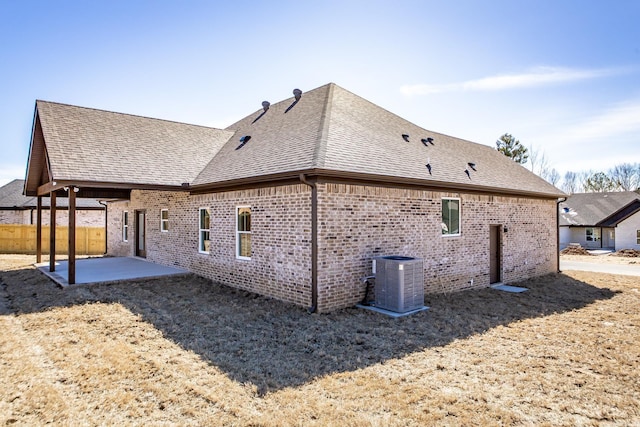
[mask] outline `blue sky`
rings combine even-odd
[[[0,0],[0,185],[25,174],[35,99],[45,100],[223,128],[260,108],[262,100],[276,102],[289,97],[296,86],[305,92],[331,81],[425,128],[493,146],[496,139],[506,131],[543,153],[557,171],[605,170],[622,162],[640,162],[640,1],[481,0],[473,1],[332,1],[139,1],[66,1]]]

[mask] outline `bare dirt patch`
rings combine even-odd
[[[568,246],[560,251],[561,256],[562,255],[573,255],[588,256],[592,256],[592,254],[587,251],[588,250],[580,246]]]
[[[324,315],[308,315],[304,309],[210,283],[195,276],[60,289],[29,265],[35,260],[27,256],[0,256],[0,296],[6,308],[0,319],[0,424],[105,424],[296,425],[632,425],[640,423],[640,312],[640,284],[637,277],[580,272],[553,275],[518,283],[531,290],[517,295],[488,289],[426,297],[430,310],[407,318],[393,319],[364,310],[347,309]]]
[[[628,249],[622,249],[611,254],[612,256],[623,257],[628,257],[639,258],[640,256],[640,250]]]
[[[629,257],[615,256],[615,253],[606,253],[608,254],[594,255],[590,254],[586,255],[569,255],[561,254],[560,259],[568,261],[576,261],[592,263],[611,264],[618,264],[629,265],[640,264],[640,259],[633,257]]]

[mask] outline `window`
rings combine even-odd
[[[460,235],[460,199],[454,198],[442,198],[442,221],[441,225],[442,229],[442,235],[455,236]]]
[[[209,208],[199,208],[199,253],[209,253],[210,247],[210,212]]]
[[[127,242],[128,240],[129,218],[127,211],[124,211],[123,214],[122,238],[123,242]]]
[[[251,211],[250,207],[237,207],[237,214],[236,216],[237,220],[236,243],[237,248],[236,251],[236,257],[240,259],[251,259]]]
[[[637,244],[640,245],[640,230],[637,230]]]
[[[168,232],[169,230],[168,209],[161,209],[160,216],[160,231],[163,232]]]
[[[599,241],[601,240],[600,233],[600,229],[596,228],[586,228],[586,241]]]

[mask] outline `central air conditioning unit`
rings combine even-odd
[[[375,306],[384,309],[396,312],[403,313],[414,310],[421,309],[424,305],[424,272],[423,259],[403,256],[383,256],[373,258],[373,265],[375,277]]]

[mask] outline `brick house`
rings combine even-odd
[[[37,202],[35,197],[29,197],[22,195],[25,181],[20,179],[16,179],[1,187],[0,188],[0,224],[8,224],[31,225],[36,224],[36,218]],[[76,225],[86,227],[105,227],[106,208],[99,201],[92,199],[79,199],[77,205],[77,218]],[[56,218],[57,225],[62,226],[68,224],[68,207],[65,199],[62,199],[58,207],[59,212]],[[42,205],[43,210],[49,210],[49,199],[44,197]],[[44,215],[42,219],[44,225],[48,224],[49,216]]]
[[[25,193],[32,196],[58,192],[65,186],[75,188],[79,197],[102,197],[121,200],[109,203],[109,254],[123,256],[141,256],[161,264],[179,266],[218,282],[324,312],[353,305],[362,299],[365,291],[361,278],[371,274],[373,256],[396,254],[423,258],[426,293],[490,286],[494,282],[512,282],[553,272],[558,270],[557,199],[565,194],[493,148],[425,130],[336,85],[329,84],[271,105],[265,101],[262,108],[223,130],[52,103],[37,100]]]

